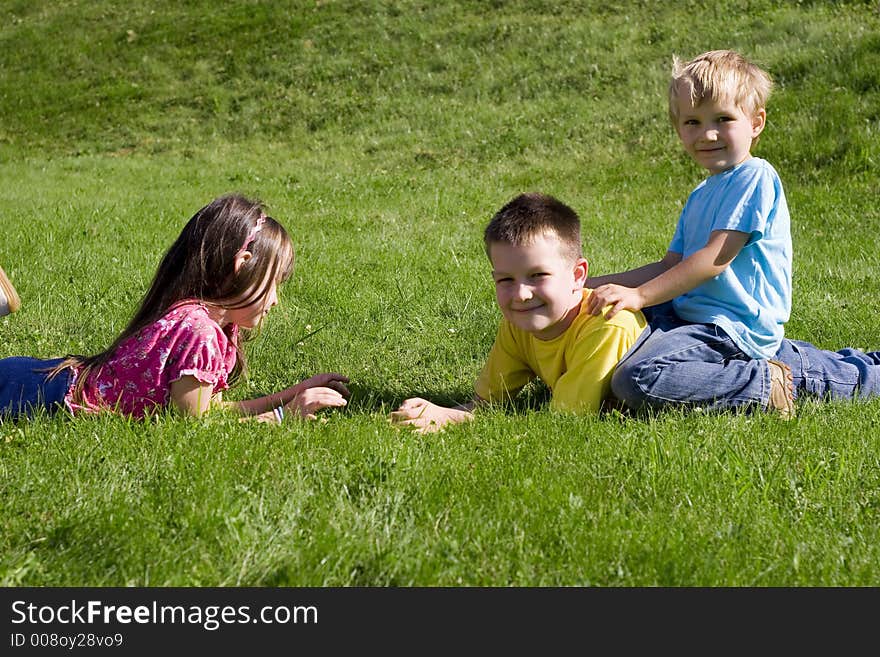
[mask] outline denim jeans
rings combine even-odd
[[[72,371],[68,369],[49,379],[47,373],[63,359],[44,360],[27,357],[11,357],[0,360],[0,421],[17,419],[21,417],[32,417],[36,410],[42,409],[51,414],[64,407],[64,398],[70,386]]]
[[[780,348],[774,358],[788,364],[791,368],[793,376],[796,396],[809,396],[831,400],[852,399],[866,399],[880,395],[880,352],[863,352],[857,349],[847,348],[834,352],[820,349],[807,342],[784,339]]]
[[[670,303],[643,309],[650,325],[620,362],[612,379],[612,393],[632,409],[673,405],[702,407],[708,410],[740,409],[753,410],[767,407],[770,391],[770,373],[768,361],[748,357],[722,329],[712,324],[691,323],[680,319],[674,312]],[[827,399],[865,398],[880,395],[880,352],[865,353],[850,348],[835,352],[822,350],[809,343],[785,339],[774,358],[791,366],[796,397],[811,396]]]
[[[612,379],[612,393],[632,409],[673,405],[700,406],[708,410],[755,406],[766,407],[770,392],[770,371],[766,361],[752,359],[744,353],[724,331],[715,325],[685,322],[675,314],[670,302],[642,310],[648,320],[648,327],[619,363]]]

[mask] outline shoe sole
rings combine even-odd
[[[21,302],[19,297],[14,287],[2,268],[0,268],[0,289],[5,297],[6,301],[6,307],[9,313],[14,313],[20,308]],[[0,305],[0,314],[6,314],[2,312],[3,308]]]
[[[790,367],[785,363],[774,360],[769,360],[771,384],[770,398],[768,404],[768,410],[775,410],[783,420],[791,420],[795,415],[795,408],[793,396],[793,381]]]

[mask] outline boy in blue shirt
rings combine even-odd
[[[611,384],[615,396],[633,409],[671,405],[699,405],[709,410],[762,408],[777,411],[784,420],[794,416],[794,390],[822,397],[847,398],[880,394],[880,354],[846,350],[828,353],[807,343],[784,340],[784,324],[790,317],[792,257],[789,211],[778,175],[770,164],[749,152],[766,125],[766,104],[772,85],[769,75],[734,51],[709,51],[684,64],[676,60],[669,90],[669,115],[686,152],[711,174],[689,196],[664,259],[627,272],[588,279],[587,286],[594,288],[587,311],[598,315],[607,304],[606,319],[623,309],[644,311],[651,327],[618,366]]]

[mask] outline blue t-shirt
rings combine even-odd
[[[784,324],[790,317],[792,289],[792,249],[789,211],[778,174],[767,161],[757,158],[751,158],[729,170],[710,176],[694,189],[682,211],[669,250],[686,258],[707,244],[711,231],[732,230],[750,234],[746,244],[725,270],[716,277],[673,299],[673,307],[681,318],[690,322],[716,324],[726,332],[746,354],[753,358],[772,358],[780,346],[784,333]]]

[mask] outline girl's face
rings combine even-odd
[[[277,281],[273,280],[270,285],[266,294],[261,298],[246,306],[239,308],[231,308],[226,311],[226,318],[227,322],[235,324],[243,328],[250,329],[256,328],[260,324],[271,308],[278,304],[277,287]]]
[[[253,329],[260,325],[264,317],[269,313],[270,309],[278,304],[277,287],[284,278],[271,278],[274,272],[283,272],[276,275],[281,276],[292,267],[292,251],[288,250],[286,255],[288,259],[285,266],[280,268],[270,267],[257,289],[266,289],[265,295],[244,307],[236,308],[228,308],[224,311],[221,326],[225,323],[232,323],[246,329]],[[235,267],[237,273],[243,264],[252,258],[253,254],[247,250],[237,256]]]

